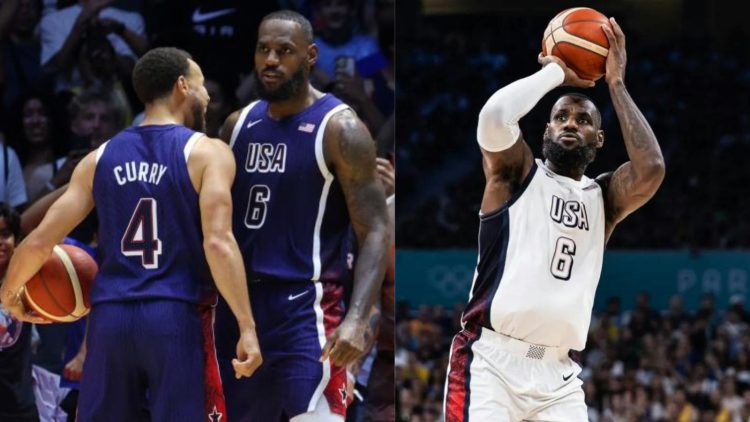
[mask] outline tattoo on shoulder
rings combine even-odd
[[[338,146],[342,157],[347,163],[357,164],[368,161],[374,161],[375,149],[375,144],[364,125],[351,111],[347,110],[339,114],[337,119],[338,129],[336,136],[338,139]]]

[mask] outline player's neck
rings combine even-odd
[[[585,168],[575,169],[563,169],[557,166],[552,162],[548,159],[545,159],[545,166],[550,170],[556,174],[573,179],[577,181],[581,180],[585,172]]]
[[[144,114],[145,116],[143,120],[138,126],[159,125],[164,125],[173,124],[184,125],[184,119],[175,113],[165,104],[156,103],[154,104],[146,105]]]
[[[268,116],[275,120],[279,120],[298,114],[316,102],[324,94],[314,89],[309,83],[303,84],[303,86],[298,96],[287,100],[270,102],[268,108]]]

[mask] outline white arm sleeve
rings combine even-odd
[[[520,131],[518,121],[532,109],[542,97],[564,81],[564,73],[561,67],[555,63],[550,63],[532,75],[514,82],[502,88],[493,94],[483,107],[479,114],[477,133],[477,140],[480,146],[485,150],[493,152],[503,151],[511,147],[519,137]]]

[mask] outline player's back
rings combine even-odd
[[[604,248],[604,202],[601,188],[594,180],[584,177],[579,181],[555,174],[545,166],[541,160],[536,160],[528,176],[519,189],[503,207],[493,212],[480,216],[479,257],[469,302],[462,319],[465,326],[480,325],[508,336],[539,345],[583,349],[589,327],[594,297],[601,270]]]
[[[192,146],[203,135],[180,125],[155,125],[128,128],[101,146],[97,153],[97,162],[93,185],[93,191],[99,222],[99,249],[101,264],[91,295],[92,303],[144,299],[174,299],[197,303],[211,279],[203,248],[198,196],[190,180],[187,163]]]
[[[326,126],[331,116],[348,107],[332,95],[326,94],[300,113],[281,120],[273,120],[268,115],[268,104],[265,100],[252,103],[242,111],[235,127],[230,144],[236,158],[237,172],[232,193],[234,200],[234,232],[243,254],[249,280],[307,280],[338,281],[347,274],[348,233],[350,221],[341,187],[325,163],[323,140]]]

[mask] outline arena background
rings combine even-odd
[[[723,2],[695,1],[634,1],[582,2],[529,0],[523,1],[400,1],[397,8],[398,135],[397,284],[397,399],[399,420],[439,420],[449,340],[458,330],[458,317],[467,299],[476,260],[477,217],[484,181],[475,133],[478,110],[497,88],[536,72],[542,34],[548,21],[566,7],[589,6],[617,19],[627,36],[627,88],[655,131],[666,160],[667,176],[656,197],[617,227],[607,249],[586,350],[581,357],[591,421],[747,421],[750,414],[749,317],[745,306],[750,270],[750,224],[747,191],[750,174],[744,164],[750,150],[750,53],[746,42],[750,31],[743,23],[750,6]],[[604,80],[586,92],[601,109],[606,143],[587,173],[591,177],[620,166],[628,158]],[[546,96],[519,124],[536,156],[541,156],[541,135],[558,90]]]

